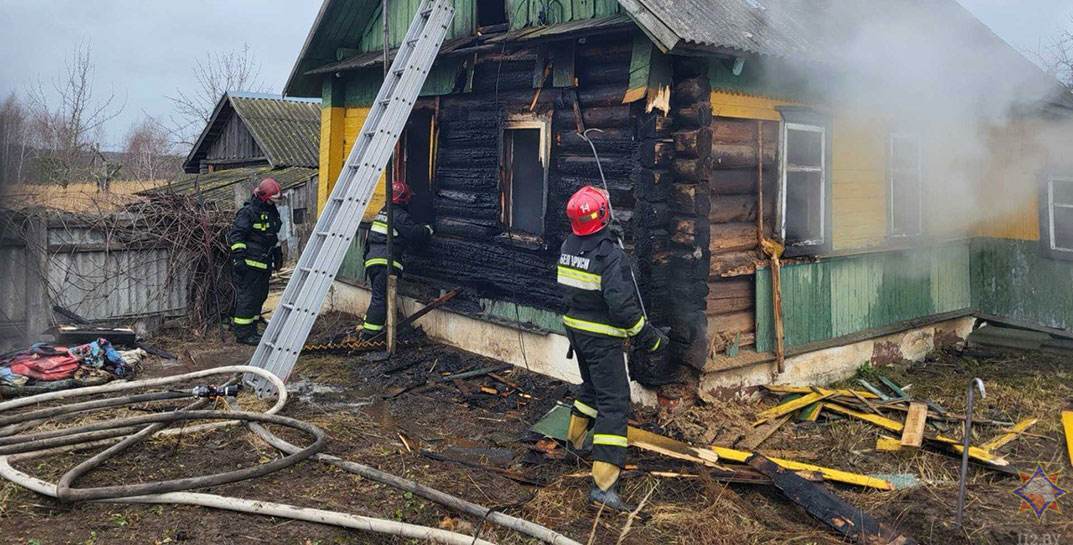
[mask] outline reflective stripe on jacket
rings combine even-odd
[[[263,202],[256,198],[251,197],[236,214],[235,219],[227,236],[227,241],[231,252],[243,252],[248,266],[259,268],[268,268],[272,260],[270,255],[279,242],[278,234],[283,224],[275,204]]]
[[[563,243],[557,269],[557,278],[567,309],[563,319],[564,326],[578,332],[620,338],[632,337],[640,333],[646,324],[631,278],[626,255],[613,241],[606,230],[586,237],[570,235]]]
[[[404,206],[400,205],[393,205],[393,229],[394,233],[392,245],[394,267],[401,271],[403,267],[403,257],[408,249],[423,245],[428,242],[430,235],[428,228],[424,225],[415,222]],[[386,266],[388,262],[387,247],[387,211],[386,207],[380,210],[373,220],[368,236],[364,257],[366,267],[378,265]]]

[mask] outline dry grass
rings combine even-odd
[[[159,187],[167,184],[168,180],[125,180],[111,182],[109,192],[99,193],[96,182],[72,182],[65,188],[57,184],[27,184],[5,187],[0,193],[6,207],[13,209],[35,207],[47,208],[75,213],[102,212],[112,212],[139,200],[135,194],[142,191]]]

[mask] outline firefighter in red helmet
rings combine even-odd
[[[237,213],[227,237],[232,259],[232,270],[235,292],[235,303],[232,326],[237,342],[256,346],[260,340],[256,325],[269,289],[269,282],[272,270],[279,270],[283,265],[282,251],[279,245],[278,233],[282,225],[280,215],[276,206],[281,194],[280,184],[272,178],[265,178],[255,188],[251,197]]]
[[[618,494],[618,477],[625,462],[627,442],[627,420],[630,408],[629,381],[623,352],[625,339],[630,339],[634,346],[654,352],[665,350],[669,341],[667,335],[646,321],[633,281],[629,260],[610,232],[611,210],[607,194],[595,187],[585,186],[568,200],[566,212],[573,232],[563,243],[557,269],[557,277],[567,309],[563,322],[578,363],[583,382],[574,404],[568,430],[568,439],[574,448],[581,449],[589,430],[593,429],[593,483],[590,493],[590,502],[618,510],[631,511]]]
[[[427,243],[433,233],[433,228],[426,224],[417,223],[410,214],[407,206],[414,195],[408,185],[401,181],[395,180],[392,185],[392,214],[393,226],[392,257],[387,254],[387,206],[383,207],[374,218],[370,229],[365,247],[364,266],[371,289],[371,298],[359,335],[359,339],[365,340],[375,336],[383,330],[386,323],[387,309],[387,281],[389,264],[393,266],[397,275],[401,275],[404,269],[403,260],[408,248],[418,247]]]

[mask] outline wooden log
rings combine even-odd
[[[731,338],[740,333],[755,333],[755,314],[751,311],[740,311],[727,314],[723,314],[705,313],[708,318],[709,332],[715,335],[721,335],[728,338]]]
[[[701,216],[707,216],[710,212],[711,204],[711,200],[707,186],[703,185],[687,184],[670,184],[670,200],[675,209],[680,213],[687,214],[693,214]]]
[[[557,168],[562,175],[569,175],[595,178],[595,183],[599,183],[599,170],[596,159],[592,157],[590,152],[589,156],[576,156],[560,154],[556,162]],[[601,155],[600,161],[604,174],[608,179],[630,179],[640,167],[632,162],[621,157],[612,155]]]
[[[596,107],[603,107],[620,105],[625,94],[626,90],[626,84],[611,84],[583,88],[578,90],[578,99],[583,110],[587,108]]]
[[[683,129],[707,127],[712,119],[711,105],[705,104],[700,105],[693,105],[675,109],[672,112],[676,126]]]
[[[708,156],[712,149],[711,134],[710,130],[706,128],[678,132],[674,134],[674,151],[676,156],[684,158],[700,158]]]
[[[672,86],[672,98],[676,104],[691,105],[706,104],[710,106],[710,100],[711,86],[707,77],[696,77],[684,79],[676,80]]]
[[[621,55],[609,55],[598,60],[590,58],[578,58],[575,70],[581,87],[587,86],[609,84],[628,85],[630,58],[628,52]]]
[[[708,283],[709,291],[706,301],[706,311],[715,314],[725,314],[743,311],[753,308],[755,304],[754,282],[753,278],[736,278],[734,279],[717,279]]]
[[[681,218],[673,221],[672,240],[677,243],[688,246],[700,246],[700,243],[706,241],[707,236],[701,231],[706,231],[708,227],[707,221],[702,219],[692,218]]]
[[[674,73],[676,78],[685,78],[702,77],[707,78],[709,69],[708,61],[706,57],[697,57],[675,56],[673,65]]]
[[[756,131],[756,122],[753,120],[722,117],[716,116],[713,120],[711,126],[713,133],[713,142],[724,144],[755,144],[757,140]],[[769,134],[765,129],[765,135]]]
[[[772,461],[760,455],[754,455],[746,461],[750,466],[771,478],[778,489],[789,499],[803,508],[811,515],[824,523],[842,535],[864,545],[917,545],[915,540],[883,524],[860,509],[849,504],[820,484],[812,483],[790,471],[781,468]]]
[[[755,144],[734,144],[712,143],[712,159],[713,169],[744,168],[756,168],[757,162],[757,152]],[[773,165],[776,159],[776,151],[774,145],[765,145],[763,161],[767,165]]]
[[[756,195],[756,186],[757,172],[755,168],[750,169],[746,168],[730,170],[712,169],[710,176],[710,186],[713,197],[720,195]],[[767,178],[767,172],[765,172],[765,178]]]
[[[636,171],[633,188],[637,199],[641,200],[662,202],[670,199],[675,184],[673,184],[673,175],[667,170],[643,168]]]
[[[731,278],[739,276],[755,274],[757,267],[767,262],[754,250],[719,253],[712,253],[710,259],[710,281],[722,278]]]
[[[699,182],[707,180],[710,172],[708,159],[676,159],[673,162],[672,170],[679,181],[684,182],[688,181]]]
[[[633,122],[630,105],[619,104],[605,107],[589,107],[581,109],[582,117],[586,128],[598,128],[602,129],[619,128],[630,128]],[[559,108],[555,111],[554,120],[555,126],[570,127],[575,127],[574,115],[570,108],[563,109]]]
[[[602,129],[603,132],[592,131],[588,134],[600,155],[608,154],[632,154],[638,145],[631,129],[623,127]],[[574,124],[561,126],[566,130],[554,133],[554,141],[558,149],[577,153],[581,155],[591,155],[591,147],[576,131]]]
[[[712,254],[756,248],[758,244],[755,225],[745,222],[738,222],[734,223],[714,224],[710,225],[711,235],[709,249]]]
[[[755,195],[720,195],[712,199],[710,212],[708,216],[711,223],[716,224],[739,222],[751,222],[755,223],[757,210]]]
[[[644,139],[653,138],[667,138],[672,136],[673,122],[672,117],[663,115],[657,112],[650,113],[641,113],[638,117],[637,129],[638,138]]]
[[[648,140],[641,143],[639,147],[641,165],[650,169],[659,169],[668,167],[670,163],[674,158],[674,145],[670,142],[659,140]]]

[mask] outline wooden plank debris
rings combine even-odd
[[[782,385],[766,385],[762,388],[774,393],[786,394],[799,393],[804,394],[818,392],[825,394],[829,393],[836,397],[846,397],[853,396],[854,392],[858,395],[867,399],[876,399],[880,397],[873,393],[865,391],[845,389],[826,389],[821,387]]]
[[[773,420],[807,406],[822,400],[834,396],[833,392],[820,393],[812,392],[808,394],[781,404],[775,407],[762,411],[758,415],[758,420],[753,424],[756,426]]]
[[[892,452],[900,451],[903,446],[900,439],[883,435],[877,437],[875,449],[879,451]]]
[[[816,422],[820,413],[822,412],[823,406],[823,402],[818,402],[804,408],[799,412],[798,419],[799,421],[808,422]]]
[[[1001,435],[981,445],[982,449],[992,452],[1011,442],[1038,422],[1038,418],[1029,418],[1021,421],[1008,429]]]
[[[862,510],[847,503],[822,485],[809,482],[790,471],[786,471],[773,461],[759,455],[754,455],[747,461],[748,465],[771,478],[775,485],[789,499],[803,508],[812,516],[822,521],[840,534],[865,545],[916,545],[916,541],[873,518]]]
[[[697,463],[705,466],[729,471],[730,470],[718,464],[719,458],[717,454],[707,449],[696,448],[679,441],[664,437],[648,432],[644,434],[637,433],[639,429],[630,427],[628,433],[628,441],[630,445],[642,450],[653,452],[671,458]],[[660,440],[653,440],[657,436]]]
[[[892,399],[867,381],[863,379],[857,379],[857,382],[867,389],[869,392],[882,401],[888,401]]]
[[[754,450],[757,448],[791,418],[792,415],[787,414],[783,416],[768,422],[752,430],[741,440],[737,442],[736,446],[749,450]]]
[[[901,436],[901,445],[908,447],[919,448],[923,442],[928,411],[928,407],[924,402],[913,402],[910,403],[908,412]]]

